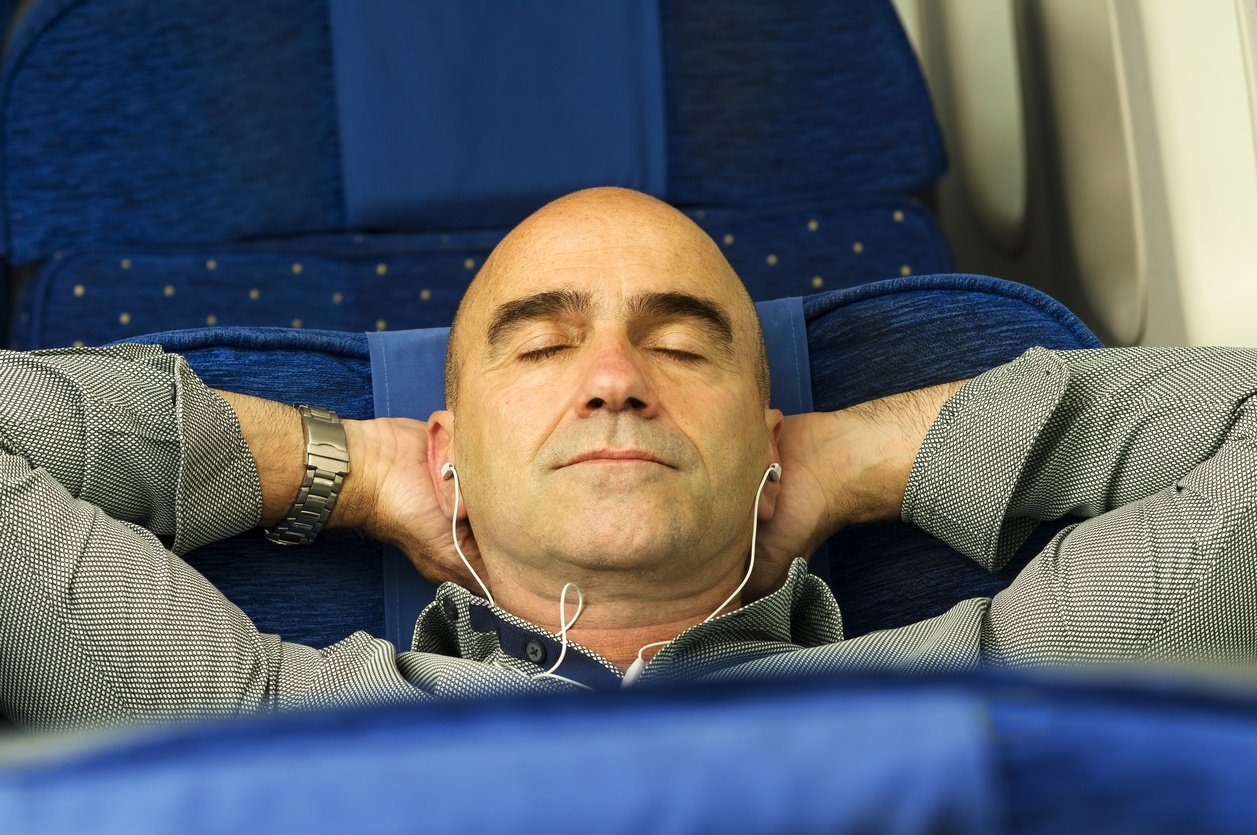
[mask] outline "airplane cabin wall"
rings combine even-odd
[[[926,73],[951,159],[951,168],[934,199],[960,269],[997,275],[1039,287],[1072,307],[1108,344],[1257,344],[1252,325],[1257,299],[1257,0],[1160,0],[1156,3],[1124,0],[894,0]]]

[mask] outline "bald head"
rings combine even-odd
[[[595,291],[582,289],[582,273],[593,283],[622,267],[626,260],[673,279],[636,298],[638,303],[665,314],[688,316],[716,330],[726,330],[730,358],[753,374],[763,406],[770,399],[768,366],[759,319],[746,289],[713,240],[687,217],[664,202],[638,192],[617,188],[595,188],[569,194],[548,204],[520,223],[494,249],[465,293],[451,329],[445,369],[445,386],[448,408],[456,410],[469,350],[492,346],[496,338],[519,321],[566,306],[592,308],[598,302]],[[536,277],[562,269],[575,279],[554,292],[530,293]]]
[[[759,320],[745,288],[711,239],[681,213],[648,196],[620,189],[593,189],[552,202],[523,222],[498,245],[468,289],[453,326],[447,358],[447,407],[429,418],[429,471],[442,496],[452,495],[441,474],[447,462],[456,468],[464,508],[497,600],[508,611],[528,594],[551,599],[568,582],[604,604],[619,600],[638,614],[656,609],[660,594],[676,602],[728,596],[744,563],[765,470],[776,458],[782,415],[768,406],[768,374]],[[711,612],[714,600],[693,606]]]

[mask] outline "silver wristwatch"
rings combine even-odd
[[[268,540],[282,545],[307,545],[313,542],[324,526],[335,505],[345,477],[350,473],[350,467],[344,427],[334,411],[302,404],[296,407],[301,414],[306,441],[306,472],[295,501],[284,520],[275,527],[266,531],[265,535]]]

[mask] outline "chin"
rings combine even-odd
[[[550,542],[575,562],[589,565],[600,564],[625,568],[632,566],[643,568],[672,559],[679,548],[695,548],[693,532],[701,528],[701,513],[682,485],[668,476],[675,471],[668,470],[658,475],[647,470],[646,482],[632,478],[612,478],[591,468],[588,474],[579,474],[582,484],[565,483],[548,507],[549,520],[541,529]],[[597,483],[590,483],[592,475],[598,475]]]
[[[625,512],[624,507],[612,511],[588,516],[572,517],[573,523],[563,533],[563,550],[573,556],[573,561],[593,566],[628,568],[647,568],[673,559],[678,549],[692,546],[683,534],[689,528],[677,524],[678,520],[658,509]]]

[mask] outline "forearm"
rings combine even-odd
[[[846,508],[841,501],[834,502],[840,509],[839,517],[849,524],[898,518],[914,461],[924,438],[946,402],[965,381],[956,381],[892,395],[852,406],[834,415],[850,425],[844,444],[846,461],[832,469],[834,483],[847,498]]]
[[[255,461],[262,497],[260,525],[268,528],[280,522],[294,504],[305,473],[306,444],[301,417],[295,407],[258,397],[225,391],[216,391],[237,414],[242,435]],[[351,468],[345,479],[327,523],[327,528],[356,528],[380,535],[375,522],[380,496],[380,471],[393,463],[400,454],[388,420],[360,420],[342,419]],[[416,460],[407,464],[421,470],[424,461]]]
[[[257,397],[206,388],[179,357],[150,346],[124,345],[106,349],[0,354],[0,448],[46,470],[73,495],[100,507],[115,518],[135,522],[162,536],[176,536],[180,503],[194,511],[196,503],[235,521],[208,538],[188,531],[189,547],[257,525],[270,526],[281,520],[293,504],[304,474],[305,444],[300,416],[294,407]],[[348,477],[329,526],[358,526],[373,504],[370,473],[378,442],[367,422],[344,421],[352,459],[362,462],[363,477]],[[215,479],[210,491],[188,482],[185,473],[193,471]],[[254,495],[260,489],[260,508]]]
[[[266,527],[279,523],[291,507],[304,477],[305,445],[301,417],[294,407],[274,401],[234,392],[215,390],[231,407],[239,422],[240,432],[254,459],[261,492],[261,508],[259,524]]]

